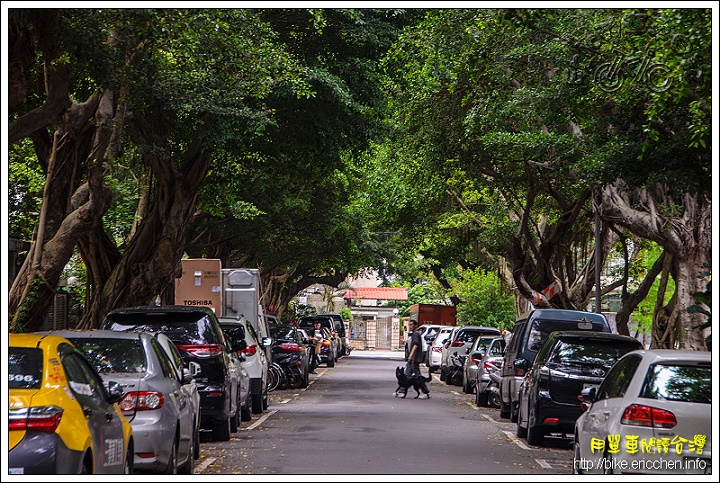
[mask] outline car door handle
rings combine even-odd
[[[604,411],[603,414],[605,417],[605,419],[608,419],[611,414],[612,414],[611,411]]]

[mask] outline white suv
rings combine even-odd
[[[264,349],[272,344],[272,338],[268,337],[258,340],[258,336],[252,325],[243,317],[219,317],[218,321],[223,331],[230,340],[235,340],[241,328],[248,347],[243,351],[245,357],[244,366],[250,377],[250,386],[252,409],[252,414],[259,414],[266,410],[268,405],[268,371],[269,363]]]
[[[428,344],[427,359],[427,364],[430,373],[437,371],[440,368],[443,344],[450,335],[454,327],[452,326],[444,326],[439,329],[439,331]]]

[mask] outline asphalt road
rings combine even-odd
[[[440,382],[436,373],[429,385],[432,397],[427,400],[413,399],[414,390],[404,399],[392,396],[396,386],[395,367],[403,364],[401,352],[372,353],[356,351],[337,362],[334,368],[319,367],[307,389],[285,389],[271,393],[268,411],[243,424],[228,442],[212,442],[207,434],[203,434],[200,457],[194,474],[211,475],[407,475],[529,474],[538,475],[572,474],[571,440],[548,439],[549,445],[543,448],[530,447],[515,437],[516,424],[499,417],[499,410],[474,406],[474,395],[462,394],[462,388]]]

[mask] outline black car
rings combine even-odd
[[[297,387],[304,388],[308,386],[309,382],[309,374],[310,370],[309,361],[310,354],[307,347],[296,326],[288,324],[270,325],[270,334],[273,341],[271,347],[272,361],[280,365],[285,374],[286,388],[293,388]]]
[[[176,346],[186,364],[192,361],[201,365],[201,372],[196,379],[200,396],[201,428],[212,430],[213,439],[217,441],[226,441],[230,439],[231,433],[240,414],[240,408],[237,403],[240,369],[233,357],[233,348],[224,336],[217,318],[212,310],[206,307],[172,306],[143,306],[137,307],[118,308],[108,313],[100,329],[120,331],[136,331],[159,332],[166,334]],[[240,347],[245,341],[232,341]]]
[[[322,328],[327,328],[330,332],[330,336],[332,340],[332,346],[335,350],[332,359],[332,363],[328,367],[333,367],[335,361],[342,357],[341,350],[342,345],[341,338],[335,328],[336,325],[332,315],[325,315],[304,316],[299,319],[298,318],[297,327],[305,330],[310,335],[312,335],[315,321],[319,319]]]
[[[511,337],[506,348],[501,371],[500,390],[500,418],[510,418],[511,422],[517,422],[519,394],[519,388],[527,371],[532,363],[537,353],[551,332],[562,330],[581,330],[611,333],[611,328],[606,318],[603,314],[581,311],[550,308],[546,309],[535,309],[521,317],[514,324]]]
[[[525,376],[520,388],[517,424],[517,436],[527,438],[528,443],[534,445],[542,445],[546,434],[550,433],[573,434],[576,419],[582,414],[580,395],[583,389],[599,385],[617,360],[627,353],[642,348],[642,344],[636,339],[628,336],[609,333],[581,331],[556,331],[551,333],[539,351],[532,366]]]
[[[320,316],[328,316],[332,318],[334,323],[335,331],[339,340],[338,341],[340,345],[339,350],[339,357],[349,355],[352,349],[350,343],[345,324],[345,322],[341,315],[337,313],[329,313],[327,314],[317,314]]]

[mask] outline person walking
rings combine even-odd
[[[418,324],[416,320],[410,319],[409,324],[409,328],[412,332],[411,339],[410,348],[407,362],[410,366],[411,376],[416,376],[423,377],[419,365],[423,360],[422,339],[421,333],[417,330]],[[423,382],[421,389],[424,393],[419,396],[420,399],[428,399],[431,397],[427,385]]]

